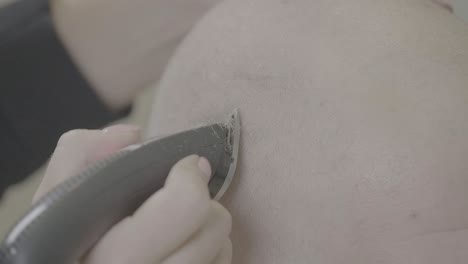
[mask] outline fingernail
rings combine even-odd
[[[102,132],[105,133],[126,134],[130,134],[139,133],[141,129],[139,128],[141,127],[133,125],[125,124],[117,124],[119,125],[114,125],[103,129]]]
[[[210,164],[208,160],[204,157],[200,157],[198,162],[198,166],[200,170],[201,170],[206,178],[207,181],[209,181],[211,177],[211,173],[212,173]]]

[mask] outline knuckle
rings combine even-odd
[[[76,130],[71,130],[62,134],[58,141],[58,146],[62,146],[68,143],[76,140],[84,136],[86,132],[86,130],[84,129],[74,129]]]
[[[187,180],[192,180],[196,177],[199,177],[199,171],[195,168],[194,167],[182,164],[177,164],[174,168],[173,166],[172,173],[175,175],[173,176],[189,181]]]
[[[191,181],[188,181],[181,186],[176,191],[179,198],[177,202],[183,206],[181,207],[191,210],[206,210],[209,208],[209,204],[210,198],[207,190],[205,190],[199,186],[195,183]]]
[[[227,233],[230,233],[232,226],[232,216],[228,210],[219,203],[215,201],[212,201],[212,203],[211,207],[213,210],[216,221],[220,222]]]

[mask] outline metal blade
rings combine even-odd
[[[227,145],[230,149],[231,153],[231,160],[228,168],[228,172],[223,176],[225,176],[224,180],[222,184],[217,191],[213,192],[210,184],[210,190],[213,195],[214,192],[214,199],[219,200],[224,194],[230,185],[235,174],[237,166],[239,149],[240,139],[240,120],[239,116],[238,109],[235,109],[233,113],[230,115],[230,119],[227,124],[228,134],[227,141],[228,139]]]

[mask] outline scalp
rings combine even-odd
[[[202,20],[184,42],[171,62],[161,82],[152,117],[151,134],[165,134],[188,128],[239,107],[242,124],[242,139],[238,174],[224,200],[233,216],[234,263],[298,263],[308,259],[323,263],[340,263],[351,260],[361,263],[401,263],[390,251],[419,255],[423,253],[404,252],[401,242],[423,234],[454,229],[462,230],[468,220],[467,169],[468,142],[465,138],[468,128],[468,76],[468,32],[463,23],[452,17],[450,13],[427,1],[225,1]],[[450,255],[450,242],[439,249]]]

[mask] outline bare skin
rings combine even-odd
[[[321,0],[313,1],[231,0],[223,2],[209,13],[186,38],[172,59],[160,83],[151,120],[149,135],[161,135],[189,128],[239,108],[243,125],[239,174],[223,201],[233,216],[233,264],[268,263],[379,263],[383,264],[424,263],[465,263],[468,259],[468,65],[468,26],[444,8],[427,0]]]
[[[160,78],[168,61],[181,41],[199,19],[216,4],[222,0],[135,0],[131,1],[123,0],[50,0],[55,27],[68,50],[75,62],[102,100],[110,107],[117,110],[129,105],[141,89]],[[448,10],[452,10],[452,0],[426,0],[431,1]],[[10,0],[0,0],[0,5],[4,4]]]

